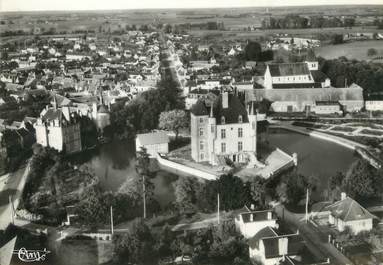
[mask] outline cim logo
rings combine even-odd
[[[21,248],[17,251],[14,251],[13,253],[18,255],[18,257],[21,261],[26,262],[33,262],[44,261],[46,257],[46,255],[50,253],[45,247],[44,250],[28,250],[25,248]]]

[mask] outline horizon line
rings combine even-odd
[[[29,13],[38,12],[91,12],[114,11],[118,11],[153,10],[172,10],[181,9],[185,10],[190,9],[228,9],[259,8],[271,8],[306,7],[321,7],[332,6],[330,7],[339,6],[383,6],[383,4],[362,4],[357,3],[353,4],[332,4],[320,5],[312,4],[314,5],[309,4],[305,5],[283,5],[272,6],[268,5],[250,6],[233,6],[219,7],[215,6],[205,7],[170,7],[162,8],[164,7],[136,8],[130,8],[114,9],[116,8],[108,9],[51,9],[29,10],[5,10],[7,11],[0,10],[0,13],[26,13],[31,12]]]

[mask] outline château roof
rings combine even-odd
[[[247,124],[248,120],[248,116],[246,108],[241,102],[237,96],[232,93],[228,93],[228,108],[223,108],[222,103],[223,98],[222,94],[217,97],[213,104],[213,117],[216,118],[216,124],[222,124],[221,118],[224,117],[225,119],[225,124],[239,123],[239,116],[242,116],[242,122]],[[211,107],[207,105],[206,101],[199,99],[197,103],[193,105],[190,112],[196,116],[203,116],[210,115],[211,111]]]
[[[238,123],[239,116],[242,116],[242,121],[247,124],[248,120],[247,111],[245,107],[240,101],[237,96],[229,92],[228,97],[228,108],[223,108],[222,105],[222,94],[220,95],[214,103],[213,115],[216,119],[216,123],[221,125],[221,118],[225,116],[225,124]]]

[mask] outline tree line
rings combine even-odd
[[[265,29],[286,29],[309,28],[320,28],[343,27],[353,27],[355,24],[355,19],[352,17],[347,17],[342,20],[336,17],[332,17],[314,16],[309,17],[292,14],[290,14],[283,17],[270,17],[262,20],[262,27]]]

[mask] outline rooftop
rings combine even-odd
[[[168,135],[164,132],[151,132],[153,133],[139,134],[137,135],[137,139],[139,140],[142,145],[151,145],[156,144],[169,143],[169,139]]]
[[[268,65],[270,72],[271,76],[286,76],[303,75],[307,75],[311,74],[306,63],[280,63],[278,64],[270,64]]]
[[[350,197],[346,197],[346,198],[326,207],[325,209],[330,211],[333,216],[344,221],[353,221],[367,219],[371,219],[375,218],[375,216],[371,214],[371,213]]]

